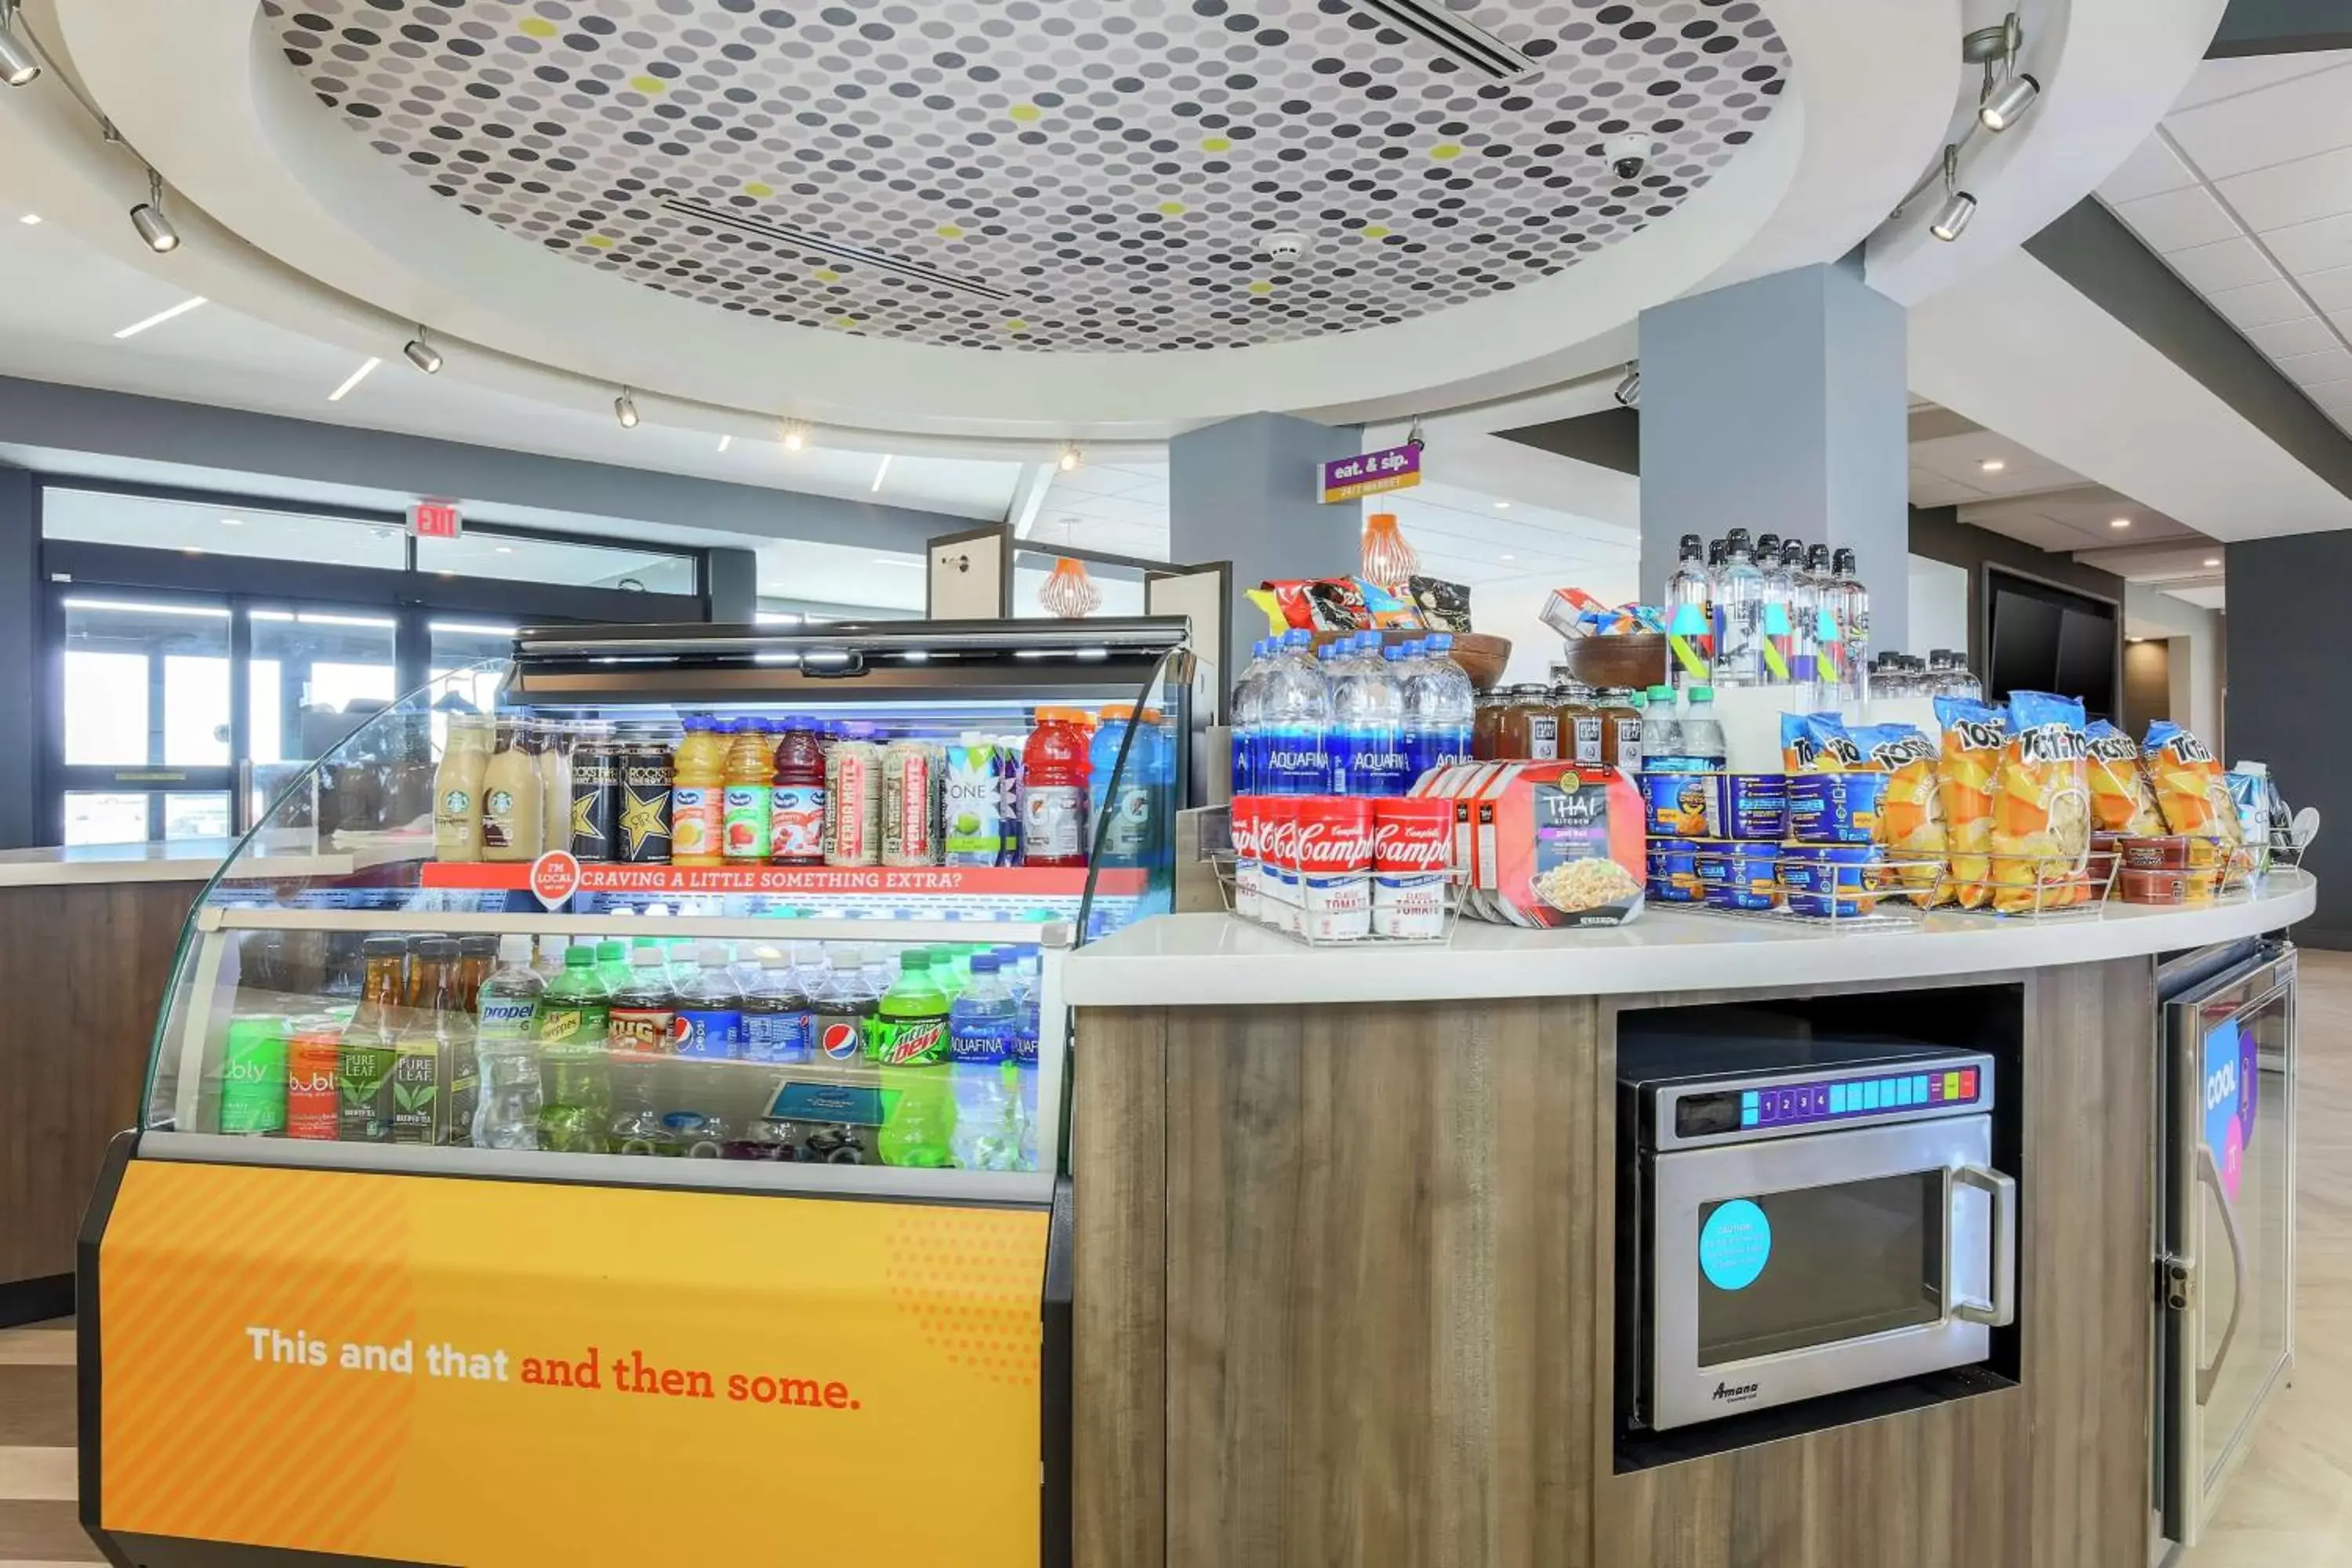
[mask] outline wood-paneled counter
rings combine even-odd
[[[1487,952],[1526,942],[1518,995],[1444,995],[1444,951],[1310,952],[1210,915],[1149,921],[1073,961],[1076,1220],[1075,1540],[1085,1568],[2145,1568],[2148,1546],[2155,952],[2281,928],[2309,911],[2309,887],[2279,882],[2273,898],[2218,925],[2135,921],[2137,953],[2113,953],[2083,924],[2042,928],[2087,955],[1960,973],[1923,957],[1916,973],[1813,978],[1807,969],[1855,961],[1767,927],[1783,984],[1725,984],[1755,972],[1748,955],[1706,967],[1710,942],[1743,946],[1748,928],[1693,917],[1644,917],[1652,943],[1685,948],[1686,985],[1632,987],[1655,969],[1624,960],[1547,995],[1542,950],[1574,952],[1575,935],[1464,931]],[[1948,985],[2022,988],[2022,1079],[2005,1091],[2021,1111],[2018,1338],[2015,1384],[1707,1457],[1620,1473],[1615,1437],[1616,1018],[1626,1010],[1777,995],[1901,991],[1923,1009]],[[1436,1000],[1348,1001],[1342,967],[1383,974],[1377,995],[1434,986]],[[1222,990],[1211,952],[1245,960]],[[1155,954],[1169,965],[1161,986],[1139,984]],[[1279,964],[1297,1000],[1266,997]]]

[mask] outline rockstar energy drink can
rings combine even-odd
[[[569,849],[582,863],[612,861],[620,858],[618,824],[623,806],[622,759],[618,746],[607,737],[584,742],[572,757]]]
[[[666,864],[671,859],[671,816],[672,761],[669,747],[658,741],[639,741],[613,748],[619,777],[616,815],[613,821],[611,858],[631,864]]]

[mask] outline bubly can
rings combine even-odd
[[[218,1131],[230,1135],[268,1136],[282,1134],[286,1127],[288,1075],[286,1020],[277,1016],[247,1015],[230,1019],[223,1051]]]
[[[1452,862],[1453,805],[1450,800],[1430,797],[1387,797],[1373,801],[1371,931],[1375,936],[1393,940],[1433,940],[1444,935],[1446,882]]]
[[[285,1135],[291,1140],[336,1141],[340,1135],[340,1042],[342,1024],[335,1016],[322,1014],[291,1019],[287,1026]]]

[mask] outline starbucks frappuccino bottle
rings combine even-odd
[[[482,859],[496,862],[530,862],[540,854],[542,839],[543,783],[531,752],[525,721],[507,717],[497,721],[495,748],[485,769],[482,785]]]
[[[436,776],[434,815],[436,859],[446,862],[469,862],[482,859],[483,784],[490,755],[490,736],[486,718],[477,715],[452,716]]]

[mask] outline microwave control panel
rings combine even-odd
[[[1989,1058],[1974,1055],[1858,1064],[1833,1071],[1658,1086],[1656,1092],[1658,1145],[1681,1146],[1812,1132],[1837,1126],[1875,1124],[1985,1112],[1992,1104],[1992,1063]]]

